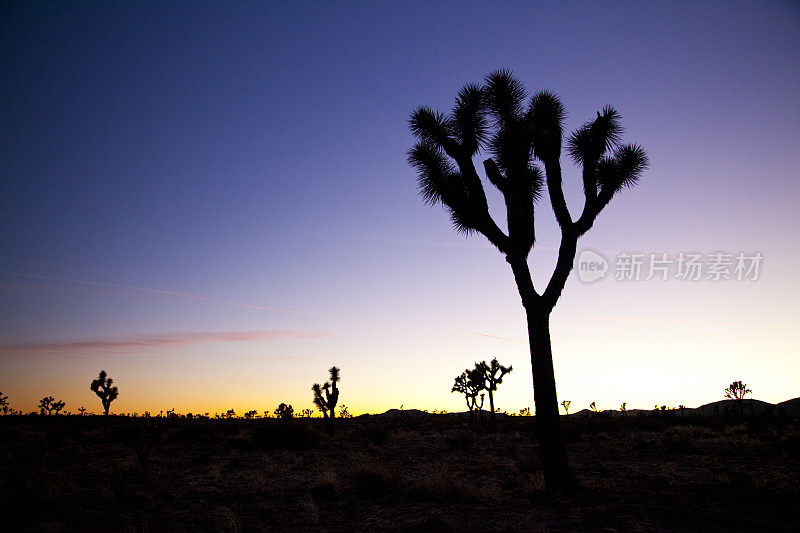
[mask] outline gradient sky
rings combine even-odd
[[[449,111],[458,88],[498,68],[510,68],[530,90],[557,91],[568,110],[567,128],[573,130],[610,102],[623,115],[624,140],[644,145],[652,162],[638,187],[617,197],[578,245],[614,259],[617,253],[762,253],[764,258],[757,281],[615,281],[614,276],[587,286],[573,274],[551,319],[558,395],[580,410],[594,400],[600,408],[696,405],[721,399],[724,386],[741,378],[761,400],[776,402],[800,396],[800,246],[796,233],[800,224],[800,9],[795,2],[722,3],[246,2],[3,2],[0,13],[0,389],[15,409],[31,411],[45,394],[67,401],[67,410],[102,410],[88,383],[104,368],[121,389],[112,411],[272,411],[280,401],[311,408],[311,383],[324,380],[332,363],[342,368],[341,399],[355,414],[397,408],[464,410],[464,400],[449,392],[454,377],[476,361],[495,357],[515,367],[497,394],[496,406],[513,411],[534,404],[524,315],[508,264],[480,235],[466,239],[453,231],[444,210],[423,205],[405,152],[413,143],[406,119],[418,104]],[[554,264],[558,235],[550,209],[539,209],[538,244],[530,259],[537,287],[544,287]],[[565,188],[574,217],[581,207],[578,170],[564,156]],[[505,226],[500,197],[491,190],[495,218]]]

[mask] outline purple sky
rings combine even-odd
[[[67,409],[100,408],[87,385],[102,367],[120,384],[119,410],[271,410],[283,400],[299,410],[311,406],[309,387],[334,363],[342,368],[342,401],[356,413],[400,406],[462,410],[462,400],[448,393],[453,377],[476,360],[496,357],[516,367],[498,395],[498,407],[512,410],[533,404],[523,311],[507,263],[483,238],[455,235],[443,210],[424,206],[405,152],[413,143],[406,119],[418,104],[449,111],[458,88],[498,68],[511,68],[530,90],[556,90],[568,110],[568,130],[590,119],[608,102],[621,111],[626,141],[643,144],[652,162],[639,187],[616,198],[579,245],[614,258],[619,251],[650,253],[763,253],[758,281],[569,281],[552,321],[559,396],[581,409],[593,400],[601,407],[700,404],[722,398],[722,389],[736,378],[750,384],[757,398],[776,402],[800,395],[798,244],[800,181],[800,10],[795,3],[540,3],[517,2],[289,3],[116,2],[112,3],[4,3],[0,11],[0,389],[17,409],[28,411],[46,394],[67,400]],[[548,209],[541,209],[538,247],[530,259],[538,287],[547,282],[559,237]],[[565,188],[574,215],[582,206],[577,171],[564,156]],[[490,191],[498,222],[505,221],[497,193]]]

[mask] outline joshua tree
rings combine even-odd
[[[738,412],[741,417],[743,414],[743,406],[744,398],[747,394],[751,394],[753,392],[741,381],[733,381],[724,391],[726,398],[734,400]]]
[[[352,418],[352,416],[349,412],[348,407],[344,404],[343,403],[340,407],[340,415],[339,413],[340,418],[346,419],[348,418]]]
[[[293,418],[294,412],[293,407],[284,403],[280,403],[278,407],[275,411],[276,417],[280,419],[289,419]]]
[[[625,416],[626,416],[627,409],[626,406],[626,402],[623,402],[620,406],[620,411],[624,417]]]
[[[337,384],[340,380],[340,369],[334,366],[329,369],[330,377],[330,381],[325,383],[321,386],[316,383],[311,387],[314,394],[314,403],[323,413],[323,418],[335,418],[335,408],[338,401],[339,393]]]
[[[410,130],[419,140],[408,152],[409,163],[417,170],[421,195],[428,204],[442,203],[449,213],[455,229],[464,234],[481,233],[504,255],[511,268],[527,318],[540,453],[546,485],[550,488],[571,489],[577,484],[570,472],[559,419],[549,326],[550,315],[561,294],[574,262],[578,239],[592,227],[598,215],[621,189],[633,186],[647,166],[647,157],[641,146],[620,144],[620,114],[608,105],[592,120],[573,132],[567,141],[567,153],[581,168],[585,203],[580,217],[573,221],[562,189],[561,154],[565,109],[555,93],[544,91],[534,94],[528,102],[523,84],[504,69],[488,74],[485,85],[471,84],[464,86],[458,94],[453,112],[447,116],[428,107],[418,107],[410,117]],[[537,291],[533,284],[527,258],[535,243],[534,209],[546,188],[562,236],[555,269],[543,292]],[[507,232],[502,231],[490,214],[482,182],[472,159],[485,147],[491,156],[483,161],[486,177],[504,196],[507,214]]]
[[[303,409],[300,414],[302,418],[311,418],[313,413],[311,409]]]
[[[561,404],[565,410],[565,414],[568,415],[568,411],[571,404],[571,401],[567,400],[563,400],[561,403]]]
[[[108,416],[111,403],[118,397],[118,388],[115,386],[112,387],[113,380],[109,378],[104,370],[101,370],[97,379],[93,380],[91,383],[90,388],[101,400],[105,415]]]
[[[592,402],[589,407],[590,407],[591,410],[596,413],[598,412],[595,402]]]
[[[257,417],[257,410],[251,410],[247,412],[245,412],[244,417],[246,419],[253,419]]]
[[[53,396],[49,396],[41,399],[39,405],[40,412],[43,416],[46,412],[48,416],[55,411],[56,416],[60,410],[64,408],[66,402],[60,401],[56,401]]]
[[[472,426],[474,419],[474,409],[482,409],[483,403],[483,396],[481,392],[484,388],[485,382],[482,372],[477,368],[471,370],[467,369],[460,375],[456,377],[451,392],[459,392],[464,394],[469,413],[469,422]],[[479,405],[477,400],[480,395],[481,401]]]
[[[0,392],[0,410],[2,410],[4,416],[5,415],[9,412],[8,396],[3,396],[2,392]]]
[[[496,357],[488,365],[485,360],[476,364],[476,368],[480,371],[484,383],[483,387],[488,393],[490,403],[491,417],[490,419],[493,427],[495,424],[495,411],[493,399],[493,392],[497,390],[497,386],[502,384],[502,380],[505,375],[513,371],[513,366],[505,367],[500,365]]]
[[[81,406],[78,410],[80,414],[80,416],[84,416],[86,412],[86,411],[85,407]]]

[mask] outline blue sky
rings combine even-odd
[[[269,3],[125,3],[6,3],[0,17],[0,122],[4,133],[0,142],[0,388],[18,408],[30,410],[43,395],[61,396],[71,408],[95,403],[87,383],[104,367],[120,386],[120,410],[270,408],[287,399],[298,409],[311,406],[309,388],[334,363],[343,368],[342,401],[358,412],[405,406],[460,409],[460,400],[448,392],[453,377],[474,361],[495,356],[516,366],[498,401],[501,408],[517,409],[532,403],[524,318],[507,264],[482,238],[455,235],[442,209],[423,206],[405,153],[414,141],[406,126],[410,111],[420,104],[448,111],[459,88],[498,68],[510,68],[530,90],[554,89],[568,108],[567,129],[576,128],[609,102],[623,115],[624,139],[644,145],[652,162],[640,185],[614,200],[579,246],[614,253],[760,252],[765,256],[761,278],[753,282],[569,282],[552,320],[559,395],[580,405],[696,404],[717,399],[734,378],[750,383],[757,397],[773,402],[797,396],[798,352],[797,212],[800,126],[800,11],[795,3],[525,3],[521,2]],[[549,210],[540,209],[539,246],[530,259],[539,286],[550,276],[558,236]],[[581,206],[578,172],[564,157],[565,189],[574,214]],[[491,191],[497,220],[504,220],[498,196]]]

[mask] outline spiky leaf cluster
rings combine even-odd
[[[586,123],[570,135],[567,141],[568,153],[576,164],[582,166],[586,204],[580,219],[573,223],[561,192],[560,158],[563,140],[564,107],[555,93],[544,91],[528,96],[522,83],[507,70],[499,70],[486,75],[483,85],[471,84],[461,89],[450,115],[425,107],[419,107],[411,115],[409,126],[418,141],[408,152],[409,163],[417,170],[420,193],[427,204],[440,203],[446,208],[457,231],[465,233],[481,232],[503,253],[526,257],[535,243],[534,215],[535,205],[543,196],[545,181],[550,192],[557,220],[563,229],[582,234],[590,228],[597,215],[622,188],[633,186],[648,164],[644,150],[637,145],[620,145],[622,130],[619,112],[607,105],[593,121]],[[507,211],[507,236],[495,223],[489,213],[482,182],[471,159],[484,148],[492,156],[484,161],[485,177],[504,195]]]
[[[495,356],[488,365],[485,360],[476,364],[476,368],[479,370],[484,382],[484,389],[492,392],[497,390],[498,385],[502,384],[503,377],[513,371],[513,366],[506,367],[500,364]]]

